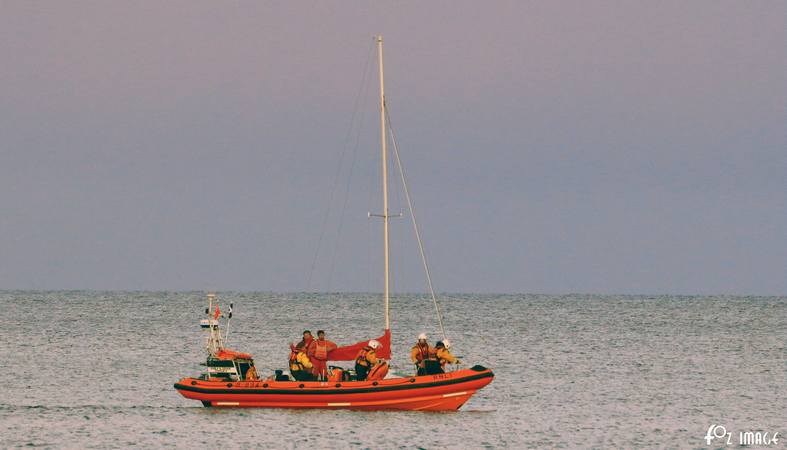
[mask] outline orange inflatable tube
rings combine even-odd
[[[201,401],[204,406],[223,407],[325,408],[346,409],[379,410],[391,409],[440,411],[458,409],[479,389],[489,384],[494,378],[492,371],[481,366],[443,374],[376,380],[341,382],[337,381],[311,382],[273,381],[257,381],[224,382],[185,378],[174,384],[175,389],[186,398]]]

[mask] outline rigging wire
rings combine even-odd
[[[444,341],[446,338],[446,334],[438,302],[433,288],[433,284],[430,271],[416,218],[403,167],[400,158],[397,144],[387,105],[386,103],[384,110],[394,152],[396,162],[398,167],[401,180],[410,213],[411,220],[416,237],[421,258],[427,280],[429,290],[435,309],[441,333]]]
[[[362,76],[361,85],[355,99],[354,105],[349,128],[344,141],[344,145],[337,166],[336,174],[329,195],[329,199],[325,214],[322,221],[321,229],[317,245],[310,267],[309,274],[307,280],[307,291],[310,291],[316,262],[319,254],[327,227],[327,223],[330,213],[333,200],[339,181],[345,155],[348,149],[353,128],[359,108],[361,96],[368,80],[369,64],[372,57],[374,45],[372,44],[367,52],[367,56]]]
[[[339,218],[339,223],[337,229],[336,238],[334,244],[334,249],[331,258],[331,262],[328,281],[328,289],[331,290],[332,286],[332,279],[335,272],[336,260],[338,252],[340,240],[342,232],[345,213],[347,207],[354,169],[355,168],[361,133],[365,122],[365,115],[362,115],[360,121],[355,138],[355,142],[352,153],[352,158],[344,194],[344,198]]]

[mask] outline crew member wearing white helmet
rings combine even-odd
[[[355,361],[356,379],[360,381],[366,380],[369,371],[373,366],[377,364],[379,360],[374,352],[382,345],[376,340],[370,340],[367,345],[362,348],[356,357]]]
[[[424,361],[435,359],[435,351],[428,343],[427,336],[425,333],[421,333],[418,337],[417,344],[411,348],[411,359],[416,368],[416,376],[427,375],[426,362]]]
[[[449,349],[451,345],[450,341],[447,338],[443,341],[439,341],[436,343],[435,350],[436,356],[443,370],[446,363],[457,364],[461,362],[450,353]]]

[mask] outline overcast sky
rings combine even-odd
[[[371,59],[366,90],[361,87],[375,33],[385,38],[387,97],[438,290],[451,292],[787,294],[787,3],[782,1],[504,2],[58,2],[4,1],[0,15],[0,289],[217,289],[281,291],[382,289],[381,224],[366,212],[381,212],[375,60]],[[406,216],[392,222],[395,289],[422,292],[426,287]],[[394,213],[402,207],[403,196],[392,195]]]

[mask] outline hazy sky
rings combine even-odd
[[[4,1],[0,13],[0,289],[83,289],[381,290],[381,223],[365,215],[380,210],[375,76],[362,94],[355,126],[350,124],[374,33],[385,38],[387,96],[438,290],[453,292],[527,292],[787,294],[787,3],[782,1],[568,2],[103,2]],[[396,289],[421,292],[425,286],[407,217],[392,223]],[[330,213],[310,285],[309,274],[326,211]],[[404,198],[391,195],[395,212]],[[330,198],[338,167],[339,184]]]

